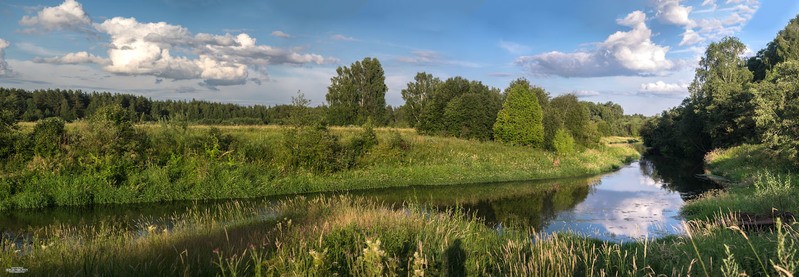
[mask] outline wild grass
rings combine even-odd
[[[0,209],[36,208],[52,206],[159,202],[163,201],[244,198],[314,192],[339,191],[420,185],[442,185],[529,180],[594,175],[613,170],[638,157],[638,153],[627,145],[604,145],[570,155],[560,156],[548,151],[499,143],[417,135],[413,129],[375,128],[378,144],[368,149],[358,147],[363,128],[331,127],[330,131],[341,154],[329,157],[336,169],[326,165],[319,171],[285,162],[294,156],[288,146],[287,127],[265,126],[189,126],[185,128],[173,123],[149,124],[136,126],[138,141],[117,143],[104,141],[95,135],[87,122],[77,122],[66,125],[66,137],[61,145],[59,154],[46,157],[24,151],[6,162],[0,180]],[[102,144],[125,145],[125,151],[109,153]],[[98,150],[82,146],[96,136]],[[22,137],[30,128],[22,126]]]
[[[104,224],[72,227],[56,225],[29,230],[30,235],[4,239],[0,246],[0,267],[26,267],[33,275],[194,276],[439,276],[443,275],[538,276],[683,276],[693,275],[724,276],[790,276],[798,273],[799,225],[779,223],[773,231],[749,232],[714,221],[692,221],[686,224],[687,235],[619,244],[600,241],[569,233],[543,234],[530,229],[510,228],[496,229],[487,227],[481,219],[460,209],[440,211],[412,203],[393,207],[352,196],[307,198],[299,197],[274,204],[263,202],[246,204],[235,202],[215,208],[193,208],[165,222],[145,221],[133,231]]]
[[[283,275],[323,276],[344,275],[369,276],[474,276],[681,276],[696,275],[719,276],[725,273],[760,275],[787,276],[799,272],[795,259],[799,240],[799,233],[792,226],[781,224],[772,233],[748,235],[735,227],[727,228],[718,223],[692,222],[685,224],[689,235],[653,241],[646,239],[632,243],[618,244],[599,241],[568,233],[544,235],[533,230],[505,229],[500,232],[485,226],[480,219],[456,210],[434,213],[421,207],[411,205],[398,209],[391,209],[358,199],[341,197],[335,198],[283,202],[282,210],[307,211],[303,216],[304,220],[294,222],[291,227],[283,227],[276,233],[276,246],[247,251],[259,259],[249,258],[245,255],[220,266],[220,270],[229,274],[266,276]]]
[[[774,212],[790,212],[799,215],[799,185],[797,171],[792,165],[789,160],[761,145],[743,145],[727,149],[721,149],[710,152],[705,158],[707,171],[712,174],[728,178],[735,184],[723,190],[712,191],[696,200],[689,201],[683,208],[682,213],[690,219],[715,219],[718,214],[735,213],[743,212],[762,215],[770,215]]]

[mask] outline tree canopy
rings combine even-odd
[[[326,97],[329,107],[328,119],[333,125],[363,125],[370,117],[382,126],[386,120],[386,107],[385,94],[388,89],[385,83],[385,74],[378,59],[367,57],[361,61],[357,61],[349,67],[337,67],[337,76],[332,78]]]
[[[543,112],[536,95],[533,91],[542,89],[532,87],[528,81],[524,79],[517,79],[511,83],[505,91],[506,97],[501,109],[498,114],[496,122],[493,127],[496,139],[499,141],[522,145],[531,145],[539,148],[543,147],[544,139]]]

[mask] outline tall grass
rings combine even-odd
[[[711,152],[705,157],[707,171],[712,174],[724,176],[731,179],[734,184],[724,190],[712,191],[698,199],[690,201],[683,207],[683,214],[690,219],[715,219],[719,213],[738,213],[743,212],[762,215],[770,215],[774,212],[790,212],[799,215],[799,187],[797,171],[788,159],[761,145],[743,145],[727,149],[718,149]]]
[[[361,198],[339,196],[307,199],[301,197],[272,204],[266,202],[246,204],[236,202],[217,208],[194,208],[165,222],[144,221],[134,231],[103,224],[73,227],[56,225],[29,230],[29,235],[3,239],[0,245],[0,267],[25,267],[34,275],[170,276],[175,275],[211,276],[439,276],[443,275],[536,276],[738,276],[743,273],[753,276],[788,276],[799,273],[796,260],[799,247],[798,225],[779,223],[773,232],[749,232],[714,221],[691,221],[686,224],[688,236],[675,236],[657,240],[644,239],[624,244],[604,242],[569,233],[545,235],[529,229],[506,228],[499,230],[487,227],[481,219],[457,209],[439,211],[414,204],[390,207]]]

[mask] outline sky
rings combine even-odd
[[[502,89],[521,76],[555,96],[573,92],[585,101],[620,103],[627,113],[652,115],[679,104],[687,94],[694,70],[707,45],[726,36],[736,36],[750,48],[749,56],[761,49],[799,12],[799,0],[594,0],[485,1],[481,0],[399,1],[341,0],[337,1],[294,0],[290,1],[154,0],[122,1],[92,0],[41,1],[19,0],[0,0],[0,87],[35,89],[57,88],[131,93],[156,99],[194,99],[250,105],[288,104],[299,90],[316,105],[324,104],[327,87],[338,68],[370,56],[380,60],[386,75],[388,105],[403,105],[401,92],[418,72],[428,72],[442,79],[460,76]]]

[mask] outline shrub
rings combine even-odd
[[[575,152],[575,141],[569,133],[563,129],[558,129],[555,134],[553,141],[553,146],[557,154],[569,154]]]
[[[33,150],[35,154],[44,157],[49,157],[57,155],[61,152],[60,146],[63,140],[65,133],[64,127],[65,125],[64,120],[55,117],[51,117],[40,121],[35,125],[32,133],[31,134],[31,140],[33,144]]]
[[[328,128],[324,125],[320,125],[315,127],[301,127],[293,128],[285,133],[283,143],[286,152],[282,158],[284,168],[292,170],[302,169],[317,173],[332,173],[339,169],[337,157],[341,150],[338,137],[330,133]]]

